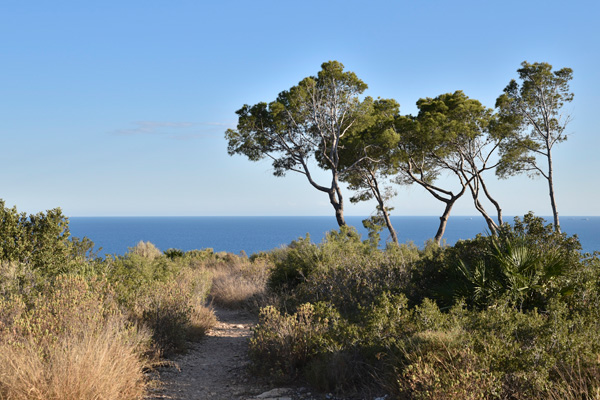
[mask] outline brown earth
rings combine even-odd
[[[175,400],[232,399],[335,399],[331,394],[314,394],[305,388],[284,388],[274,386],[262,379],[252,376],[248,370],[249,362],[247,351],[251,329],[256,323],[255,317],[245,311],[221,309],[217,308],[215,312],[218,319],[217,325],[199,343],[194,343],[186,354],[172,358],[172,366],[160,368],[153,380],[147,400],[171,399]]]

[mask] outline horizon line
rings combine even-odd
[[[335,219],[335,216],[325,215],[74,215],[65,217],[70,218],[330,218]],[[399,217],[435,217],[440,218],[440,215],[430,215],[425,214],[421,215],[391,215],[390,218]],[[566,215],[558,217],[561,219],[565,218],[600,217],[600,215],[595,215],[584,214],[580,215]],[[458,215],[450,215],[449,218],[455,217],[478,218],[484,218],[480,215],[475,215],[462,214]],[[370,217],[370,215],[345,215],[345,218],[356,218],[354,217],[366,218]],[[544,218],[553,218],[552,215],[533,215]],[[502,216],[505,218],[513,218],[522,215],[507,215]],[[497,219],[495,215],[491,217]]]

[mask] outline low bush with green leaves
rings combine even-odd
[[[600,259],[597,254],[581,254],[577,238],[557,233],[541,219],[529,214],[510,225],[503,226],[495,237],[479,236],[451,247],[428,244],[421,250],[408,246],[393,246],[380,250],[344,231],[328,235],[324,242],[317,245],[304,240],[276,253],[272,288],[285,298],[264,310],[251,342],[251,353],[257,366],[266,366],[281,379],[302,377],[317,387],[329,391],[380,390],[400,399],[559,399],[594,399],[599,397],[600,345],[596,337],[600,327]],[[320,316],[316,310],[327,310],[327,318]]]

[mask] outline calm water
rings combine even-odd
[[[326,232],[338,228],[334,217],[70,217],[71,235],[79,237],[86,236],[102,249],[98,255],[113,254],[123,254],[141,240],[151,242],[163,251],[170,248],[177,248],[185,251],[195,249],[212,248],[216,251],[225,251],[235,253],[245,251],[248,255],[261,251],[267,251],[288,244],[293,240],[309,234],[313,242],[320,242]],[[438,217],[401,217],[392,217],[392,222],[397,231],[401,243],[411,241],[420,246],[435,234],[439,221]],[[561,228],[569,234],[578,234],[585,251],[600,250],[600,217],[561,217]],[[469,239],[480,233],[485,233],[487,227],[482,217],[468,217],[456,216],[449,219],[444,238],[448,244],[453,244],[460,239]],[[361,220],[365,217],[346,217],[347,223],[357,227],[363,238],[367,238],[367,232],[362,226]],[[385,230],[381,238],[386,239]],[[513,220],[507,216],[506,221]]]

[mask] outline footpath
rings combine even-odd
[[[158,369],[159,377],[155,382],[157,387],[152,389],[146,400],[206,400],[256,399],[271,400],[301,400],[336,399],[331,394],[321,395],[312,393],[306,388],[290,388],[274,387],[261,379],[250,375],[247,368],[250,362],[247,355],[248,343],[252,328],[256,322],[253,316],[244,311],[216,308],[215,312],[218,319],[217,325],[199,342],[193,344],[191,349],[185,354],[172,359],[173,365]]]

